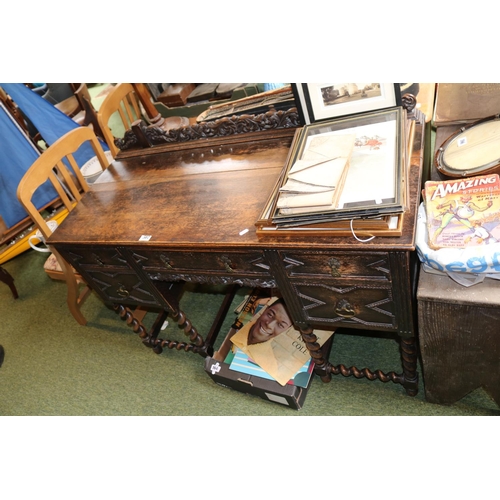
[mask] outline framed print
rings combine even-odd
[[[388,214],[403,213],[405,208],[405,188],[404,184],[406,164],[405,147],[403,143],[404,132],[403,111],[399,106],[389,109],[312,124],[303,127],[296,137],[286,164],[263,215],[269,217],[273,224],[291,226],[364,217],[378,217]],[[298,163],[303,162],[304,157],[310,150],[317,138],[321,138],[322,142],[331,138],[341,138],[352,142],[353,147],[349,159],[344,180],[338,184],[339,193],[329,202],[324,202],[325,190],[312,189],[308,180],[307,198],[312,199],[310,203],[295,204],[287,202],[291,194],[283,192],[283,188],[289,179],[290,174]],[[279,203],[284,194],[288,197],[286,204]]]
[[[299,115],[304,125],[345,116],[380,110],[396,106],[401,106],[401,92],[399,83],[292,83],[292,87]]]

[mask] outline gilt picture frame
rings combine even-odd
[[[299,116],[302,124],[306,125],[326,120],[330,120],[341,117],[385,109],[396,106],[401,106],[401,92],[399,83],[291,83]]]

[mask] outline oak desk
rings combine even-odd
[[[362,244],[351,237],[269,237],[259,240],[254,226],[284,165],[295,130],[285,129],[190,142],[122,152],[48,240],[80,273],[105,302],[112,304],[147,305],[167,309],[178,321],[182,313],[169,293],[169,284],[173,282],[232,284],[254,287],[279,288],[295,324],[300,329],[315,360],[318,374],[327,382],[333,372],[401,383],[411,396],[418,391],[415,292],[417,267],[414,238],[416,215],[420,194],[424,122],[418,123],[410,171],[410,200],[401,237],[377,238]],[[328,328],[342,327],[393,332],[401,342],[403,374],[375,372],[332,366],[323,356],[311,331],[315,327]],[[213,339],[203,340],[191,329],[197,352],[205,356],[213,353]]]

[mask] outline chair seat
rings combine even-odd
[[[53,279],[60,280],[65,280],[66,278],[58,261],[56,256],[52,252],[47,259],[44,264],[44,269],[48,276]],[[75,276],[76,281],[81,284],[85,284],[84,280],[79,273],[77,273],[75,269],[71,266]]]
[[[65,280],[65,277],[61,267],[55,255],[52,252],[45,262],[44,267],[45,272],[53,279],[60,280]]]
[[[71,117],[75,116],[81,109],[80,104],[76,96],[74,95],[56,104],[55,103],[55,107],[68,116]]]
[[[81,111],[80,111],[74,116],[72,118],[73,121],[81,126],[83,126],[85,121],[86,116],[86,112],[83,110]]]

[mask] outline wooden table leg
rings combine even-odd
[[[1,281],[7,284],[10,288],[12,292],[15,299],[19,298],[18,297],[18,293],[16,288],[14,284],[14,279],[6,270],[1,267],[0,268],[0,281]]]
[[[378,380],[385,383],[390,382],[402,385],[409,396],[416,396],[418,392],[417,349],[417,342],[416,338],[400,338],[400,349],[403,371],[402,373],[397,373],[393,371],[387,373],[380,370],[371,370],[367,368],[359,368],[355,366],[348,367],[342,364],[337,365],[333,365],[327,360],[328,356],[323,353],[313,341],[314,335],[307,334],[303,332],[301,333],[317,364],[314,372],[321,377],[322,382],[329,382],[331,379],[331,375],[341,375],[345,377],[366,378],[371,381]],[[317,353],[315,358],[314,354],[315,350]],[[333,335],[331,339],[333,342]]]
[[[116,304],[113,308],[118,315],[139,335],[145,345],[152,348],[158,354],[162,353],[164,346],[165,348],[196,352],[203,351],[204,341],[185,314],[179,309],[169,311],[165,310],[159,312],[152,328],[149,332],[143,324],[141,319],[136,318],[133,311],[129,308],[120,304]],[[185,335],[189,337],[191,343],[166,340],[157,338],[162,325],[169,315],[176,321],[179,327],[184,330]]]
[[[403,370],[402,380],[401,382],[409,396],[416,396],[418,392],[418,378],[417,365],[418,353],[417,340],[414,336],[410,338],[401,338],[400,343],[400,348]]]

